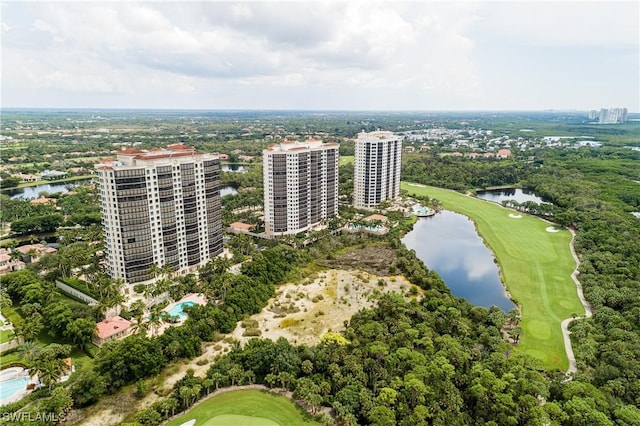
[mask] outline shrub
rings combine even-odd
[[[243,332],[243,336],[248,337],[257,337],[261,335],[261,330],[258,328],[248,328]]]

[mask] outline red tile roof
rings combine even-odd
[[[113,335],[121,332],[131,327],[131,322],[119,316],[114,316],[97,323],[97,336],[101,339],[105,339]]]
[[[249,230],[253,228],[255,226],[253,225],[252,225],[240,222],[234,222],[230,224],[230,227],[238,229],[242,229]]]

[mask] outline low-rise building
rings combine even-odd
[[[115,317],[110,317],[96,324],[96,338],[92,341],[96,346],[100,347],[108,341],[121,339],[131,335],[131,322],[119,316],[113,316]]]

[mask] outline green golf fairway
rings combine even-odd
[[[174,419],[165,425],[170,426],[178,426],[190,420],[195,419],[195,426],[225,426],[229,425],[240,426],[317,425],[305,411],[287,398],[269,392],[256,389],[245,389],[243,390],[235,390],[218,394],[201,403],[183,415]]]
[[[255,417],[227,414],[222,415],[210,419],[201,424],[204,426],[227,426],[231,425],[236,426],[278,426],[278,423],[268,419]]]
[[[549,223],[536,217],[504,208],[497,204],[461,194],[453,191],[403,182],[401,187],[411,194],[426,195],[439,200],[445,209],[464,214],[473,220],[479,233],[497,258],[503,279],[511,296],[520,308],[522,317],[521,324],[522,332],[517,351],[531,355],[541,360],[546,368],[566,370],[568,365],[560,323],[574,314],[581,315],[585,312],[578,298],[576,288],[571,278],[571,274],[576,266],[570,251],[571,234],[565,229],[555,232],[548,232]],[[522,217],[515,218],[509,215]]]

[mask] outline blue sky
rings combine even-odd
[[[2,90],[2,107],[91,108],[410,110],[491,110],[592,109],[621,106],[640,112],[640,2],[584,1],[439,2],[353,1],[298,1],[152,2],[112,1],[32,2],[2,1]]]

